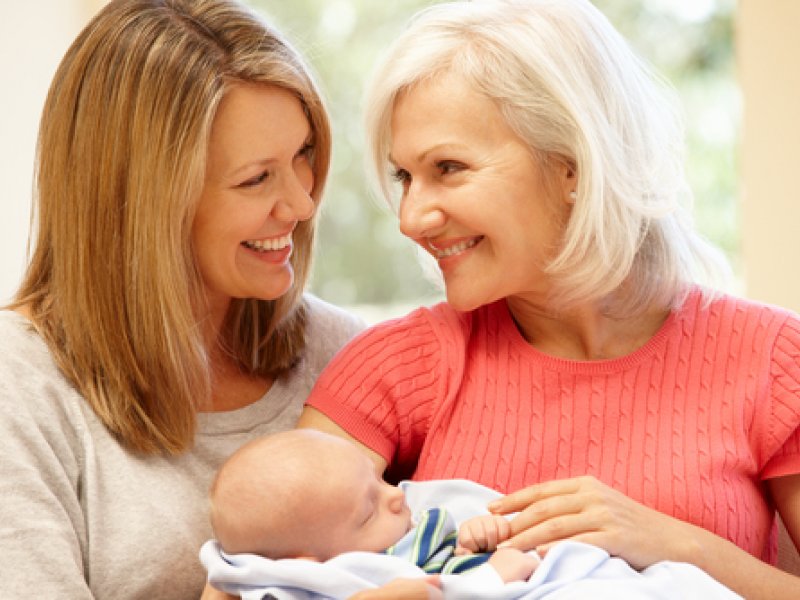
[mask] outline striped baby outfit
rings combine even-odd
[[[428,573],[454,574],[466,572],[484,564],[488,559],[491,553],[483,553],[460,556],[454,556],[458,532],[452,515],[442,508],[431,508],[421,512],[417,525],[395,544],[384,550],[384,554],[405,558]]]

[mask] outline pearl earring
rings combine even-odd
[[[571,191],[569,194],[569,198],[571,203],[574,203],[577,199],[577,192],[575,191]]]

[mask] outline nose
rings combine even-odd
[[[444,226],[446,219],[445,213],[439,208],[434,198],[429,195],[425,195],[420,188],[416,186],[416,182],[412,182],[402,200],[399,213],[400,229],[403,234],[412,239],[418,239],[431,236],[436,230]]]
[[[405,496],[402,490],[394,485],[387,484],[387,506],[392,513],[399,513],[403,511],[406,505],[405,500]]]
[[[296,165],[284,175],[280,196],[273,207],[272,215],[275,219],[286,222],[295,221],[304,221],[310,219],[313,215],[316,207],[311,194],[314,182],[314,174],[309,164],[305,163],[301,165]]]

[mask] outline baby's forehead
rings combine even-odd
[[[272,456],[273,466],[278,459],[283,463],[280,469],[285,475],[285,484],[292,487],[300,500],[304,497],[327,506],[334,506],[341,496],[351,501],[368,493],[370,487],[374,487],[378,477],[373,463],[367,454],[350,441],[319,432],[304,432],[296,431],[282,439],[287,443],[282,445],[279,459],[277,454]]]
[[[348,498],[352,501],[374,494],[375,488],[379,480],[372,463],[362,452],[358,451],[356,455],[349,455],[346,460],[337,461],[332,457],[328,468],[321,466],[318,470],[320,480],[324,481],[326,486],[330,491],[332,495],[338,494],[338,496]]]
[[[330,436],[326,439],[314,440],[310,440],[308,447],[307,453],[314,456],[318,460],[323,460],[328,462],[339,463],[343,466],[346,465],[354,465],[362,469],[365,465],[372,465],[372,462],[366,453],[361,450],[351,441],[344,439]]]
[[[331,531],[351,527],[368,512],[372,496],[365,482],[361,480],[338,478],[332,477],[323,484],[315,488],[312,493],[307,494],[297,502],[303,506],[301,512],[308,521],[316,523],[314,530],[324,535],[323,530],[327,529]]]

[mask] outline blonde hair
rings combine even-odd
[[[577,199],[563,233],[561,249],[547,267],[554,279],[553,303],[565,307],[585,302],[601,302],[608,314],[629,315],[653,306],[678,306],[694,281],[723,281],[729,269],[721,253],[703,240],[693,229],[690,209],[692,197],[683,170],[684,131],[671,89],[639,59],[605,17],[587,0],[481,0],[441,3],[420,12],[379,63],[366,96],[366,121],[370,164],[381,194],[391,203],[392,187],[388,164],[391,141],[391,118],[397,96],[405,90],[445,73],[456,74],[496,104],[507,122],[544,165],[566,163],[577,173]]]
[[[144,452],[180,453],[193,443],[197,410],[210,396],[210,350],[203,335],[204,294],[189,235],[203,183],[210,130],[219,103],[231,86],[246,82],[278,86],[294,92],[303,104],[315,138],[313,199],[319,203],[329,168],[331,140],[326,108],[306,65],[287,41],[256,15],[234,0],[112,0],[88,25],[70,47],[56,73],[45,103],[38,141],[31,260],[12,307],[26,306],[64,374],[80,391],[106,426],[128,447]],[[275,301],[245,299],[233,301],[218,342],[248,373],[275,378],[294,366],[304,346],[305,316],[302,294],[311,264],[314,220],[299,223],[294,235],[294,286]]]

